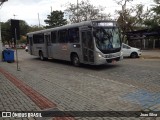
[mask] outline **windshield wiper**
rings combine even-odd
[[[104,43],[105,40],[108,40],[109,42],[110,43],[106,46],[109,48],[113,48],[112,42],[111,41],[111,37],[113,39],[113,37],[112,33],[109,33],[109,30],[107,33],[104,28],[100,27],[98,28],[93,28],[96,29],[100,30],[103,34],[103,36],[99,37],[96,35],[97,31],[94,31],[93,34],[95,38],[99,40],[99,41]],[[106,36],[106,37],[105,38],[105,36]],[[113,40],[112,40],[112,41],[113,41]]]

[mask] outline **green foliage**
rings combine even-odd
[[[64,18],[64,13],[61,11],[55,10],[57,11],[53,11],[52,10],[51,15],[48,15],[46,20],[43,21],[47,24],[49,25],[45,27],[49,28],[61,26],[67,24],[67,20],[65,19]]]
[[[7,22],[2,22],[1,24],[1,28],[2,34],[1,32],[2,36],[2,42],[7,44],[11,44],[13,41],[11,37],[11,24],[9,19]],[[23,42],[24,41],[25,43],[24,39],[21,38],[25,38],[21,36],[25,36],[29,31],[30,30],[30,26],[25,22],[26,21],[20,20],[19,24],[20,30],[20,39],[21,39],[23,40],[19,40]]]
[[[145,5],[139,4],[135,5],[130,8],[127,8],[127,6],[128,2],[132,2],[134,0],[120,0],[115,2],[120,6],[121,6],[121,10],[116,11],[117,14],[119,14],[119,16],[117,20],[118,23],[123,34],[122,35],[122,40],[123,42],[127,42],[127,40],[125,36],[125,33],[132,31],[138,30],[140,29],[144,29],[144,19],[146,19],[147,15],[145,11],[143,10],[144,6]]]
[[[156,28],[156,27],[160,26],[160,0],[154,0],[154,1],[156,5],[153,6],[150,10],[148,14],[149,17],[148,18],[144,20],[144,24],[148,27],[152,28]]]
[[[118,1],[118,4],[122,6],[122,10],[118,11],[116,11],[119,15],[119,17],[117,21],[123,33],[124,31],[124,33],[127,32],[139,29],[143,27],[143,20],[145,17],[146,16],[144,12],[143,11],[144,6],[142,4],[138,4],[131,8],[126,8],[126,5],[128,1],[126,0],[125,0],[124,4],[120,4]]]
[[[34,25],[35,26],[30,26],[29,31],[30,32],[32,32],[42,30],[45,28],[41,27]]]
[[[2,22],[1,25],[1,32],[2,38],[2,42],[5,43],[9,44],[9,43],[11,39],[11,33],[10,24],[10,20],[6,21],[8,22]]]
[[[20,29],[20,34],[21,36],[24,35],[22,36],[26,35],[27,32],[28,34],[30,26],[24,21],[22,20],[21,19],[19,23]]]

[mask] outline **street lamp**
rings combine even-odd
[[[0,22],[0,62],[2,59],[2,43],[1,30],[1,20]],[[4,1],[5,2],[9,0],[0,0],[0,6],[3,5]]]

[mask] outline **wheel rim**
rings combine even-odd
[[[40,53],[40,59],[43,60],[43,55],[44,54]]]
[[[138,57],[137,56],[137,54],[136,53],[132,53],[131,57],[134,58]]]
[[[73,63],[75,66],[79,66],[79,60],[78,56],[75,55],[73,58]]]
[[[41,60],[43,60],[42,54],[40,57]]]

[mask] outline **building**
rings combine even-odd
[[[143,49],[160,49],[160,27],[156,27],[158,28],[150,29],[145,29],[136,31],[128,32],[126,34],[128,42],[128,44],[134,47],[137,47]]]

